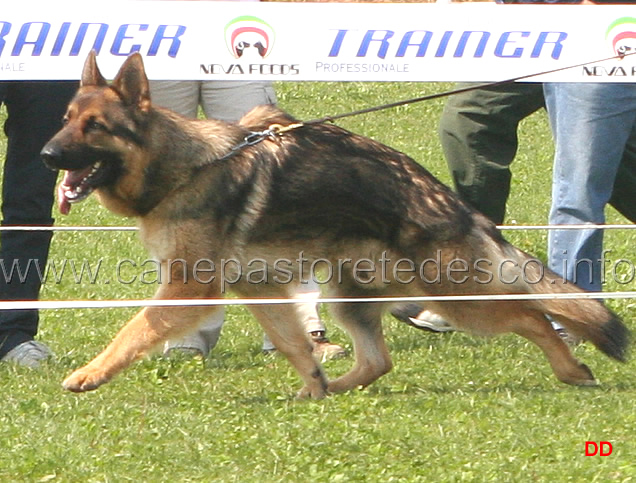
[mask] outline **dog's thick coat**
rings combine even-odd
[[[70,104],[63,129],[42,149],[43,158],[50,167],[68,171],[59,191],[62,212],[94,191],[105,208],[137,219],[144,244],[172,281],[161,284],[155,296],[160,299],[221,298],[222,280],[198,283],[192,271],[199,260],[235,261],[231,288],[243,297],[293,297],[303,263],[305,269],[315,260],[338,270],[329,286],[330,295],[349,297],[466,294],[516,294],[577,293],[581,290],[541,267],[538,262],[505,241],[491,222],[470,208],[410,157],[378,143],[329,124],[305,126],[234,151],[250,132],[260,132],[275,124],[286,126],[296,121],[274,106],[258,107],[236,124],[188,119],[152,105],[141,55],[129,56],[111,85],[101,76],[92,53],[85,63],[80,90]],[[589,299],[432,302],[426,305],[461,330],[486,335],[513,332],[531,340],[544,351],[558,379],[569,384],[587,385],[596,383],[589,368],[578,362],[550,325],[546,315],[563,324],[572,334],[590,341],[609,356],[623,361],[628,343],[628,329],[601,302]],[[299,395],[316,398],[370,384],[391,369],[392,363],[382,334],[381,317],[388,304],[376,303],[333,303],[334,314],[353,339],[355,363],[351,372],[328,382],[298,321],[294,305],[249,306],[273,342],[298,371],[305,384]],[[63,386],[72,391],[94,390],[156,345],[194,327],[217,308],[208,306],[144,308],[125,326],[102,354],[67,378]],[[255,259],[264,268],[258,280],[241,277],[237,267],[254,266]],[[380,264],[384,272],[372,271],[372,260]]]

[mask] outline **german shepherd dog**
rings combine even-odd
[[[133,53],[123,64],[111,85],[98,70],[94,52],[85,63],[79,90],[69,106],[62,129],[43,147],[42,156],[49,168],[67,171],[58,191],[62,213],[94,192],[106,209],[137,219],[144,245],[170,276],[171,283],[159,284],[156,299],[207,299],[223,297],[221,277],[203,281],[196,279],[193,267],[202,259],[219,265],[233,259],[232,290],[242,298],[293,298],[310,265],[339,269],[325,284],[331,297],[382,297],[382,301],[333,303],[332,313],[352,338],[356,362],[348,373],[329,381],[312,354],[312,347],[298,319],[296,303],[248,306],[273,342],[295,368],[305,384],[298,396],[318,398],[371,384],[393,367],[380,324],[383,312],[393,306],[386,297],[435,296],[428,306],[458,329],[486,336],[513,331],[541,347],[558,379],[572,385],[592,385],[596,382],[589,368],[576,359],[552,327],[546,315],[616,360],[625,361],[629,332],[618,317],[597,300],[539,297],[443,301],[442,295],[583,293],[540,265],[538,261],[508,243],[486,217],[470,208],[419,164],[398,151],[330,124],[311,124],[276,133],[254,144],[243,141],[254,133],[267,132],[272,125],[291,126],[298,121],[274,106],[258,106],[235,124],[212,120],[192,120],[152,105],[141,55]],[[71,374],[63,383],[67,390],[79,392],[96,389],[161,342],[193,329],[219,307],[202,305],[144,308],[121,330],[109,346],[91,362]],[[264,266],[259,280],[240,277],[240,270],[257,260]],[[528,272],[519,277],[520,266]]]

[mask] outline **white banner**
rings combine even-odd
[[[435,4],[376,4],[144,1],[108,2],[108,8],[99,8],[92,2],[56,1],[36,2],[24,0],[0,11],[0,80],[78,79],[86,54],[95,48],[104,76],[113,77],[125,57],[136,50],[143,54],[150,79],[212,80],[363,81],[496,81],[607,58],[620,53],[636,52],[636,5],[499,5],[491,3]],[[530,80],[633,82],[636,78],[636,55],[570,69]]]

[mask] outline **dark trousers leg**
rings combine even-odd
[[[2,200],[2,225],[52,225],[51,209],[53,204],[56,173],[46,168],[40,158],[39,153],[42,147],[61,128],[61,119],[68,103],[77,88],[77,82],[0,82],[0,96],[7,108],[8,117],[4,127],[7,138],[7,150],[3,173]],[[38,298],[41,282],[36,263],[44,274],[52,232],[23,232],[0,232],[0,300],[34,300]],[[38,326],[38,312],[34,310],[0,311],[0,357],[17,345],[34,337]]]
[[[444,109],[440,122],[440,139],[457,191],[464,200],[483,213],[496,223],[501,224],[504,220],[506,203],[509,195],[511,174],[509,167],[516,155],[518,144],[517,132],[520,121],[544,106],[542,84],[526,83],[515,83],[483,88],[450,97]],[[630,221],[636,222],[636,132],[630,139],[619,167],[610,203]]]
[[[505,208],[509,193],[511,173],[509,167],[516,155],[518,144],[517,130],[520,121],[544,106],[542,85],[534,83],[512,83],[502,85],[486,87],[450,97],[445,106],[440,122],[440,140],[458,193],[464,200],[483,213],[496,223],[502,223],[505,215]]]
[[[617,173],[610,202],[620,213],[633,223],[636,223],[636,129],[628,141]]]

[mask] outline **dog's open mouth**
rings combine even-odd
[[[84,169],[66,171],[63,179],[58,188],[58,206],[62,214],[68,214],[71,208],[71,204],[79,202],[87,198],[99,184],[100,180],[102,180],[107,170],[102,162],[99,161]]]

